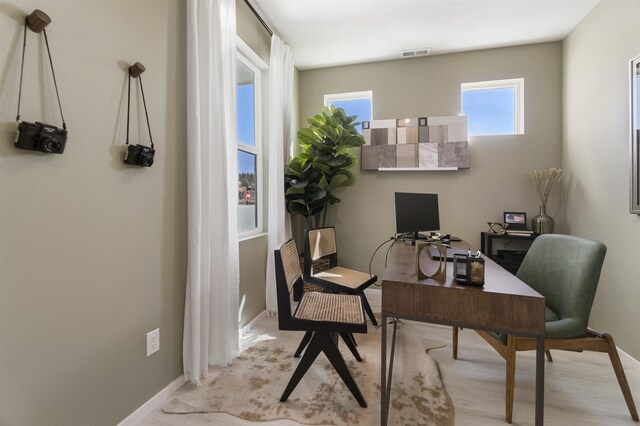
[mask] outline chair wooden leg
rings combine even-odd
[[[322,341],[321,346],[323,351],[331,363],[351,392],[362,408],[367,408],[367,403],[349,371],[345,362],[341,354],[331,338],[328,334],[316,332],[314,338],[317,336]]]
[[[608,353],[615,373],[628,408],[631,416],[634,421],[639,421],[639,419],[635,404],[623,369],[615,343],[612,336],[606,333],[602,337],[606,340],[609,346]]]
[[[358,344],[354,336],[353,337],[353,333],[349,333],[350,336],[353,342],[356,347],[358,346]]]
[[[553,362],[553,359],[551,353],[549,349],[545,349],[546,359],[547,357],[548,362]]]
[[[318,356],[322,349],[322,345],[325,344],[319,337],[319,333],[314,333],[307,349],[301,359],[281,397],[280,401],[285,402],[288,398],[299,382]],[[331,341],[331,337],[326,333],[323,334]]]
[[[304,336],[297,349],[294,355],[295,358],[298,358],[302,353],[307,345],[311,339],[313,334],[313,332],[309,331],[307,331]]]
[[[362,295],[362,301],[364,308],[372,323],[376,328],[378,325],[377,320],[376,320],[372,310],[368,301],[363,292]]]
[[[458,335],[459,329],[455,325],[452,329],[452,341],[453,355],[453,359],[457,359],[458,351]]]
[[[350,350],[358,362],[362,362],[362,359],[357,349],[354,344],[353,339],[350,333],[340,333],[340,335],[344,341],[347,346]]]
[[[506,370],[506,396],[505,419],[508,424],[512,423],[514,394],[515,376],[516,354],[516,342],[517,336],[511,335],[507,335]]]
[[[330,335],[336,347],[338,347],[339,343],[339,334],[336,332],[331,332]]]

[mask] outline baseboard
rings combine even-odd
[[[264,310],[250,321],[244,326],[240,328],[240,337],[244,336],[248,332],[255,327],[255,325],[267,317],[268,313],[267,310]]]
[[[171,395],[186,383],[186,379],[181,375],[137,409],[116,426],[134,426],[138,424],[150,413]],[[241,336],[250,331],[258,323],[268,315],[266,310],[259,314],[239,330]]]
[[[126,418],[120,422],[117,426],[136,426],[150,413],[171,395],[186,383],[185,375],[181,375],[137,409]]]

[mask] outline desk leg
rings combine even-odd
[[[380,406],[381,416],[381,426],[387,426],[386,403],[387,399],[386,394],[386,358],[387,346],[386,342],[387,332],[387,316],[382,312],[381,319],[382,323],[381,350],[381,402]]]
[[[388,369],[388,378],[385,374],[386,370],[386,339],[387,335],[386,331],[387,321],[387,317],[383,316],[382,344],[381,361],[381,417],[382,415],[381,424],[382,426],[386,426],[388,422],[392,383],[392,378],[394,362],[397,331],[398,319],[394,318],[393,332],[391,346],[391,351]]]
[[[542,426],[544,422],[544,380],[545,358],[545,340],[543,335],[536,338],[537,343],[536,348],[536,385],[535,420],[535,426]]]

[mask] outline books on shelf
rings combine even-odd
[[[508,235],[521,236],[529,236],[533,235],[533,231],[527,230],[506,230],[506,234]]]

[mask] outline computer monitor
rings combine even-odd
[[[403,193],[395,192],[395,199],[396,223],[396,232],[400,234],[403,233],[413,233],[416,239],[419,231],[436,231],[440,229],[439,216],[438,194],[410,193]]]

